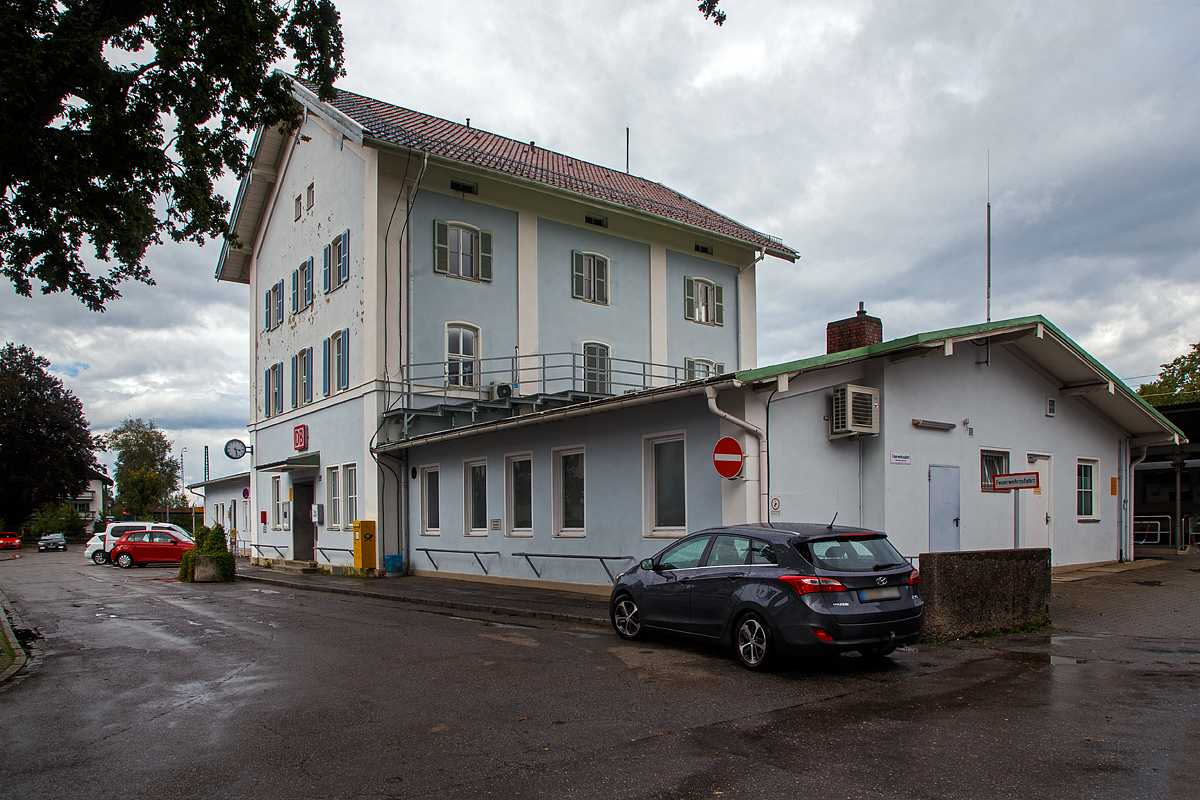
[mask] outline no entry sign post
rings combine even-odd
[[[1014,549],[1020,549],[1021,535],[1021,516],[1020,489],[1036,489],[1040,487],[1038,472],[1000,474],[994,476],[992,482],[993,491],[999,491],[1012,490],[1014,499]]]
[[[744,455],[739,443],[733,437],[723,437],[715,444],[713,452],[713,461],[715,469],[722,478],[733,479],[741,473],[744,462]]]

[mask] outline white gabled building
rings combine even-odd
[[[342,91],[325,104],[304,81],[293,82],[305,119],[293,136],[261,129],[253,144],[253,167],[242,180],[231,221],[243,247],[222,250],[216,278],[251,287],[251,540],[258,554],[344,565],[351,563],[353,520],[368,519],[377,524],[377,556],[410,553],[403,501],[412,478],[403,456],[382,455],[373,448],[394,438],[538,411],[756,366],[755,265],[766,255],[795,260],[794,250],[653,182],[523,143]],[[473,464],[463,473],[485,481],[502,477],[502,468]],[[482,530],[498,524],[489,511]]]

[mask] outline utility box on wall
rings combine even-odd
[[[372,569],[376,568],[375,524],[373,520],[357,520],[353,522],[354,548],[354,567],[360,569]]]

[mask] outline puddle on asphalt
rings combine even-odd
[[[1018,661],[1045,664],[1049,664],[1053,666],[1064,665],[1075,665],[1088,663],[1088,659],[1078,659],[1070,657],[1056,656],[1043,653],[1039,653],[1022,651],[1006,651],[1003,655],[1007,658]]]

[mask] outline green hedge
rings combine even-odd
[[[232,582],[235,578],[235,557],[227,548],[225,531],[220,524],[212,528],[202,525],[197,527],[194,536],[196,543],[196,548],[183,554],[180,565],[178,580],[184,582],[194,582],[195,560],[198,555],[210,555],[216,557],[216,576],[218,582]]]

